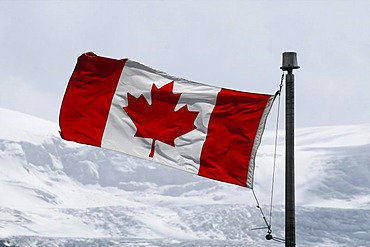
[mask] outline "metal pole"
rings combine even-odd
[[[294,247],[296,242],[295,237],[295,186],[294,157],[294,90],[294,77],[293,70],[300,68],[297,63],[297,57],[295,52],[284,52],[283,55],[282,67],[280,68],[284,71],[287,71],[286,80],[286,107],[285,130],[286,152],[286,163],[285,186],[285,247]]]

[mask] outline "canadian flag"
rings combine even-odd
[[[246,187],[252,188],[255,158],[267,117],[275,97],[270,95],[243,92],[210,86],[174,77],[128,59],[119,60],[98,56],[89,51],[79,57],[67,87],[61,107],[59,119],[61,135],[63,139],[113,150],[150,160],[209,178]]]

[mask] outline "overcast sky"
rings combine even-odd
[[[15,1],[1,0],[0,5],[0,107],[19,111],[57,122],[60,104],[68,81],[79,55],[87,51],[92,51],[99,55],[116,58],[130,58],[172,75],[212,85],[240,90],[273,94],[278,89],[281,73],[281,54],[285,51],[296,51],[301,69],[295,71],[296,107],[296,127],[370,123],[370,1],[328,1],[230,1],[199,0],[189,1],[143,1]]]

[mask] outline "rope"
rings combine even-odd
[[[253,187],[252,190],[257,205],[256,206],[260,211],[263,219],[266,224],[267,227],[261,228],[258,229],[263,229],[267,228],[268,230],[269,235],[272,231],[271,230],[271,225],[269,225],[267,221],[264,213],[261,207],[260,206],[258,199],[255,193]]]
[[[275,174],[276,168],[277,152],[278,136],[278,132],[280,116],[280,108],[281,96],[282,86],[283,88],[284,72],[281,77],[279,88],[279,91],[277,92],[278,98],[278,104],[277,115],[275,133],[274,151],[272,179],[271,188],[270,207],[269,220],[269,224],[271,227],[272,223],[272,219],[273,203],[274,192]]]
[[[274,149],[273,162],[272,180],[271,187],[270,208],[269,217],[269,223],[267,220],[258,200],[258,199],[253,188],[252,189],[253,195],[255,199],[257,206],[255,206],[259,209],[263,219],[266,225],[266,227],[255,228],[251,230],[266,229],[267,229],[267,235],[264,237],[268,240],[273,240],[280,243],[284,243],[287,241],[284,239],[271,236],[272,230],[271,231],[272,221],[273,204],[274,190],[275,178],[276,168],[277,152],[278,138],[278,134],[280,115],[280,110],[281,94],[283,86],[284,75],[284,71],[281,77],[279,88],[275,95],[278,96],[278,104],[277,115],[275,133]],[[294,245],[296,245],[295,242]]]

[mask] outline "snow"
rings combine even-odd
[[[251,191],[244,188],[203,178],[175,169],[115,152],[64,141],[59,137],[57,124],[6,109],[0,109],[0,238],[6,238],[20,246],[202,246],[239,246],[246,243],[250,246],[267,246],[265,238],[266,230],[250,230],[264,224]],[[296,129],[296,192],[297,214],[297,244],[307,246],[366,246],[370,240],[368,222],[370,215],[370,123],[354,126],[334,126],[300,129]],[[255,191],[264,211],[268,215],[272,175],[274,132],[265,132],[257,155],[255,175]],[[284,136],[279,132],[275,181],[273,221],[273,235],[283,239],[284,233],[284,216],[283,212],[284,194]],[[268,246],[282,246],[276,242],[268,242]]]
[[[37,145],[42,143],[45,141],[45,137],[55,136],[58,132],[58,128],[56,124],[51,122],[42,120],[38,118],[25,114],[21,114],[18,112],[13,111],[8,109],[0,108],[0,117],[1,134],[0,138],[4,140],[14,141],[19,142],[19,141],[28,142]]]

